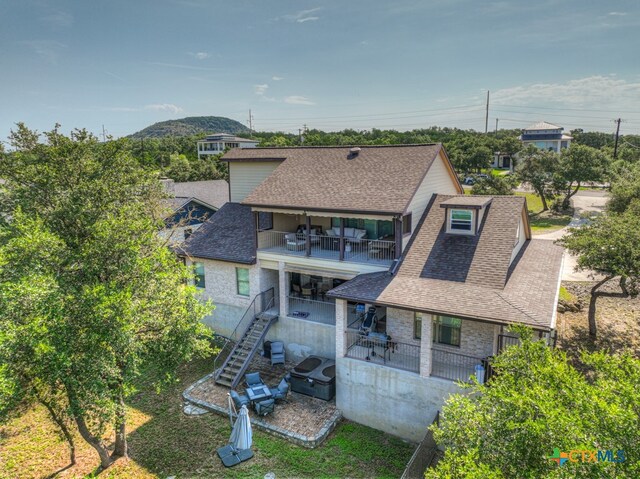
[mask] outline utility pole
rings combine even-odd
[[[485,135],[488,131],[488,126],[489,108],[489,99],[490,93],[488,89],[487,93],[486,108],[485,127]]]
[[[103,142],[106,142],[106,137],[104,123],[102,126],[102,130]]]
[[[615,137],[615,141],[613,158],[617,160],[617,153],[619,137],[620,124],[622,120],[619,117],[618,119],[613,121],[618,124],[617,125]]]
[[[253,133],[253,118],[252,113],[250,108],[249,111],[249,117],[248,121],[249,125],[250,133]]]
[[[495,134],[496,138],[497,137],[498,131],[498,124],[499,120],[500,119],[496,118]]]

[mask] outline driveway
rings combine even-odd
[[[574,214],[571,221],[565,228],[549,233],[534,236],[533,238],[554,241],[564,236],[570,227],[579,227],[587,223],[590,216],[600,214],[604,211],[608,197],[608,192],[599,190],[585,190],[579,192],[571,198],[571,202],[574,209]],[[577,258],[565,251],[562,275],[562,281],[591,281],[602,277],[590,271],[576,271]]]

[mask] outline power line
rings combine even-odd
[[[633,113],[640,114],[640,111],[620,110],[614,110],[592,109],[588,109],[557,107],[544,107],[534,106],[514,105],[504,104],[500,103],[498,106],[512,107],[514,108],[537,109],[547,110],[566,111],[583,111],[608,112],[612,113],[615,112]]]

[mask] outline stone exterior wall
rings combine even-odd
[[[392,337],[392,340],[410,344],[420,345],[420,339],[414,339],[414,312],[410,311],[392,308],[387,308],[387,319],[386,330],[388,335]]]
[[[467,320],[463,320],[461,326],[460,347],[450,346],[443,344],[434,344],[437,348],[479,358],[483,358],[495,354],[495,340],[499,326],[488,323]]]

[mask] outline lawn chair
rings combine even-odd
[[[267,386],[261,378],[259,372],[255,372],[253,373],[249,373],[245,375],[245,383],[248,388],[252,388],[258,386]]]
[[[374,306],[370,306],[360,326],[360,331],[362,334],[366,334],[372,331],[374,331],[378,321],[376,308]]]
[[[286,247],[287,250],[296,251],[300,251],[304,249],[306,245],[306,241],[302,239],[299,239],[296,233],[290,233],[286,234],[285,233]]]
[[[280,341],[275,341],[271,343],[271,365],[280,364],[285,364],[285,354],[284,343]]]
[[[246,395],[237,393],[236,391],[232,390],[229,393],[234,403],[237,410],[241,410],[240,409],[243,405],[248,406],[250,402],[249,397]]]
[[[274,413],[275,409],[275,399],[265,399],[255,403],[255,409],[256,413],[260,416],[266,416],[267,414]]]
[[[290,386],[284,377],[276,388],[269,388],[270,391],[273,397],[277,402],[281,400],[286,402],[286,398],[289,392]]]

